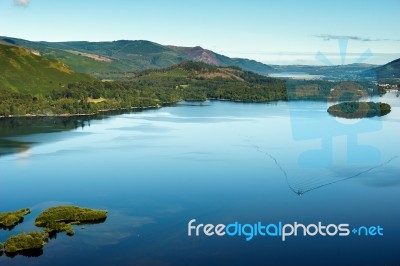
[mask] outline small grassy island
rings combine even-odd
[[[5,243],[4,246],[6,254],[7,253],[15,253],[38,249],[42,249],[45,244],[46,244],[48,235],[47,233],[39,231],[35,231],[27,234],[23,233],[9,237]]]
[[[24,216],[30,213],[30,209],[26,208],[27,209],[23,209],[16,211],[12,212],[0,213],[0,228],[7,229],[11,229],[19,223],[23,221]]]
[[[15,235],[9,237],[4,244],[0,242],[0,256],[5,252],[7,256],[12,257],[19,254],[30,256],[37,256],[42,253],[42,249],[47,242],[49,237],[59,232],[65,232],[69,235],[73,235],[74,231],[71,225],[84,224],[94,224],[104,222],[107,217],[107,211],[77,207],[78,206],[59,206],[57,207],[52,207],[45,210],[36,218],[35,225],[39,227],[45,227],[44,231],[35,231],[27,233],[22,233]],[[10,229],[22,221],[24,216],[30,213],[30,209],[22,209],[14,212],[0,213],[0,229]]]
[[[37,217],[35,221],[35,225],[41,227],[45,227],[45,231],[49,233],[49,234],[61,232],[65,232],[69,235],[73,235],[74,231],[72,225],[82,224],[89,223],[97,223],[105,221],[107,217],[107,210],[96,210],[84,208],[73,206],[61,206],[59,207],[53,207],[48,209],[43,212]]]
[[[386,115],[391,112],[391,105],[384,103],[377,102],[379,103],[371,102],[345,102],[330,106],[327,111],[332,115],[336,117],[347,118],[368,118],[378,116],[382,116]]]

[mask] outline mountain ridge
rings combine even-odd
[[[207,49],[205,49],[200,46],[191,47],[187,47],[173,46],[167,46],[173,49],[186,55],[191,61],[207,63],[208,64],[220,66],[234,66],[239,67],[245,70],[250,71],[263,75],[267,75],[276,71],[273,67],[254,60],[243,58],[232,58],[219,54]]]
[[[38,51],[45,57],[59,60],[72,67],[75,71],[90,74],[101,78],[129,76],[131,72],[138,72],[149,69],[159,69],[168,67],[186,61],[195,61],[220,66],[236,66],[248,71],[252,71],[259,74],[266,75],[275,71],[272,67],[257,61],[243,58],[231,58],[203,48],[199,46],[193,47],[183,47],[163,45],[153,42],[145,40],[121,40],[106,42],[93,42],[83,41],[61,42],[46,42],[42,41],[36,42],[16,38],[0,36],[0,41]]]
[[[399,58],[379,67],[375,68],[377,75],[377,77],[385,79],[391,79],[395,78],[396,79],[400,79],[400,58]]]
[[[399,61],[393,60],[393,65],[381,66],[369,64],[356,64],[325,66],[303,65],[269,65],[253,60],[242,58],[231,58],[204,48],[200,46],[188,47],[169,45],[163,45],[145,40],[122,40],[97,42],[81,41],[59,42],[47,42],[43,41],[35,42],[16,38],[0,36],[0,43],[24,47],[46,58],[58,60],[71,67],[74,71],[89,74],[100,79],[113,80],[130,77],[144,70],[153,69],[163,69],[187,61],[201,62],[218,66],[232,66],[239,67],[244,70],[267,76],[284,72],[302,72],[312,75],[317,75],[326,80],[334,80],[338,81],[349,80],[377,79],[396,80],[400,75],[399,67],[394,65]]]

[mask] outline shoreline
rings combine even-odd
[[[0,115],[0,119],[15,118],[38,118],[55,117],[59,118],[80,117],[86,117],[98,115],[102,113],[110,112],[123,111],[131,111],[136,110],[141,111],[155,109],[159,109],[163,107],[174,105],[181,101],[192,102],[204,102],[208,100],[211,101],[216,101],[238,103],[265,104],[269,104],[271,103],[285,101],[283,102],[297,101],[301,101],[316,102],[320,101],[330,103],[335,103],[339,102],[335,99],[299,99],[295,98],[291,99],[289,98],[284,100],[264,101],[245,101],[228,99],[208,98],[204,101],[198,100],[187,100],[181,99],[176,102],[167,102],[160,105],[159,104],[151,106],[141,107],[120,108],[106,109],[98,110],[97,112],[89,113],[65,114],[37,114],[15,115],[10,115],[4,116]],[[366,97],[361,97],[354,100],[358,101]],[[373,95],[381,98],[382,96],[377,95]]]
[[[97,112],[89,113],[65,114],[37,114],[15,115],[10,115],[4,116],[0,115],[0,119],[15,118],[38,118],[55,117],[59,118],[80,117],[85,117],[94,116],[102,113],[111,112],[122,111],[143,110],[160,109],[160,108],[177,104],[181,101],[194,102],[199,102],[199,100],[186,100],[180,99],[179,101],[175,102],[164,103],[160,105],[142,107],[120,108],[98,110]],[[263,103],[261,104],[283,101],[288,101],[288,99],[284,100],[270,101],[246,101],[226,99],[208,98],[205,100],[216,101],[239,103]],[[205,101],[200,101],[203,102]]]
[[[97,112],[91,113],[66,114],[36,114],[16,115],[0,116],[0,119],[17,118],[47,118],[53,117],[60,118],[81,117],[85,117],[94,116],[102,113],[118,111],[125,111],[140,110],[144,110],[159,109],[165,106],[167,106],[171,104],[172,103],[168,103],[166,104],[154,106],[142,107],[121,108],[115,109],[110,109],[98,110]]]

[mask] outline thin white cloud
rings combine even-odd
[[[25,7],[29,6],[30,2],[30,0],[14,0],[14,3],[16,6]]]
[[[321,38],[325,41],[342,39],[346,39],[358,41],[367,42],[372,42],[391,41],[400,41],[400,40],[396,39],[375,39],[367,37],[353,36],[348,36],[342,35],[344,36],[339,35],[323,34],[316,34],[318,35],[314,35],[314,37]]]

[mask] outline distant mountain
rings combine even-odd
[[[185,47],[171,46],[167,46],[170,48],[181,54],[185,55],[185,57],[193,61],[206,63],[207,64],[213,65],[217,65],[221,63],[218,59],[215,53],[209,50],[203,49],[203,48],[199,46],[193,47]]]
[[[400,79],[400,59],[397,59],[393,61],[386,64],[375,69],[377,74],[378,79]]]
[[[68,83],[86,80],[92,80],[94,79],[85,74],[77,73],[65,64],[59,61],[45,58],[39,55],[37,51],[31,50],[16,46],[1,44],[0,42],[0,89],[5,89],[9,91],[29,93],[33,95],[37,93],[47,92],[56,89],[65,87]]]
[[[87,42],[83,41],[73,42],[33,42],[25,40],[7,37],[0,37],[0,41],[15,45],[21,46],[35,50],[44,57],[59,60],[68,65],[76,71],[91,74],[103,78],[117,78],[129,75],[129,72],[137,72],[148,69],[156,69],[165,68],[186,61],[196,61],[219,66],[235,66],[243,68],[243,69],[265,75],[274,71],[274,69],[267,65],[253,60],[233,58],[230,58],[199,47],[187,47],[165,46],[153,42],[141,40],[137,41],[122,40],[110,42]]]
[[[354,63],[356,64],[338,65],[325,66],[309,65],[272,65],[273,68],[277,70],[277,72],[286,72],[293,73],[297,72],[304,73],[311,75],[320,75],[323,79],[334,80],[357,80],[366,78],[365,72],[377,67],[377,65],[368,64],[362,63]]]
[[[263,75],[267,75],[276,71],[275,69],[270,66],[254,60],[245,59],[241,58],[231,58],[214,52],[203,48],[199,46],[193,47],[186,47],[168,46],[176,51],[185,56],[192,61],[206,63],[211,65],[222,66],[234,66]]]
[[[279,71],[286,72],[306,72],[310,74],[319,74],[329,72],[334,72],[341,71],[339,72],[348,71],[360,71],[377,67],[377,65],[361,63],[353,63],[355,64],[339,65],[285,65],[272,65],[272,67]]]
[[[398,59],[381,66],[371,64],[359,63],[344,65],[321,66],[305,65],[271,65],[279,73],[287,72],[292,73],[300,72],[312,75],[320,75],[324,80],[345,81],[373,81],[393,83],[399,83],[400,79],[400,59]]]

